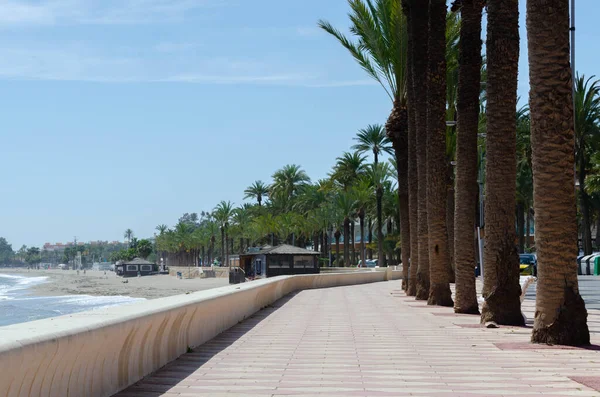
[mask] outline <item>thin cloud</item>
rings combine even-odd
[[[330,88],[343,87],[364,86],[368,86],[377,85],[376,81],[369,79],[361,79],[357,80],[337,81],[329,81],[313,83],[306,84],[307,87],[316,88]]]
[[[107,54],[99,52],[84,43],[75,42],[64,44],[59,48],[38,43],[22,44],[17,47],[0,47],[0,80],[28,80],[73,81],[107,83],[163,83],[229,85],[233,84],[283,86],[313,88],[335,88],[359,86],[368,86],[376,84],[372,79],[336,80],[329,77],[321,67],[294,64],[282,59],[269,59],[214,57],[202,57],[193,52],[184,54],[182,59],[176,61],[158,51],[183,51],[196,45],[191,43],[161,43],[154,47],[155,51],[148,56],[132,56],[127,52],[119,51]]]
[[[310,26],[302,26],[304,27],[300,27],[296,28],[296,32],[298,36],[303,37],[314,37],[318,36],[322,34],[322,32],[319,28]]]
[[[300,74],[276,74],[254,75],[215,75],[193,74],[183,74],[169,77],[159,81],[164,82],[171,82],[203,84],[265,84],[288,85],[296,85],[306,81],[307,76],[304,76]]]
[[[187,14],[195,10],[219,7],[228,5],[228,0],[43,0],[39,1],[27,0],[0,0],[0,26],[35,26],[73,24],[134,24],[164,22],[170,22],[184,19]]]

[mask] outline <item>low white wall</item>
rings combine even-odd
[[[79,397],[84,396],[111,396],[185,353],[188,347],[198,346],[291,292],[304,289],[331,287],[382,281],[400,278],[400,272],[391,269],[385,272],[357,272],[353,273],[283,276],[193,293],[147,301],[101,310],[80,313],[8,326],[0,328],[0,396],[12,397],[35,396]]]

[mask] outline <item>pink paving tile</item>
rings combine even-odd
[[[436,309],[451,309],[445,307],[432,305],[428,305],[425,303],[423,304],[409,304],[408,306],[412,308],[419,308]]]
[[[453,317],[457,316],[462,317],[466,317],[479,318],[480,316],[478,315],[466,314],[450,312],[444,312],[440,313],[439,312],[435,313],[432,313],[433,315],[438,316],[444,316]]]
[[[567,346],[555,345],[535,344],[528,342],[505,342],[493,343],[496,347],[502,350],[546,350],[550,349],[555,350],[583,350],[600,351],[600,345],[592,345],[579,347]]]
[[[597,391],[600,391],[600,376],[575,376],[569,378],[573,380],[574,381],[580,383],[584,385]]]
[[[118,397],[149,396],[199,396],[316,396],[322,397],[417,396],[456,396],[501,395],[505,392],[516,393],[521,387],[537,395],[576,395],[583,386],[569,379],[570,375],[594,375],[600,372],[600,360],[585,350],[543,350],[537,345],[534,351],[523,352],[515,351],[505,352],[494,345],[529,344],[529,331],[525,329],[514,332],[491,332],[475,329],[453,325],[461,315],[452,313],[452,309],[426,305],[426,301],[416,301],[399,290],[400,282],[391,282],[304,291],[279,302],[255,316],[261,319],[259,325],[253,317],[238,325],[123,392]],[[443,310],[412,310],[413,307]],[[600,319],[591,312],[590,319]]]
[[[464,328],[485,328],[484,325],[478,323],[474,324],[465,324],[455,323],[452,325],[458,326]]]

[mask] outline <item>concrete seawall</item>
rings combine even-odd
[[[86,312],[8,326],[0,328],[0,395],[9,397],[36,396],[78,397],[83,396],[111,396],[185,353],[188,348],[200,345],[291,292],[306,289],[368,283],[401,278],[401,272],[389,270],[331,274],[283,276],[187,294],[153,300],[102,310]]]

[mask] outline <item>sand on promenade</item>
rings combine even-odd
[[[0,269],[0,273],[33,277],[47,276],[49,282],[33,286],[30,290],[34,295],[43,296],[74,295],[108,296],[127,296],[141,298],[152,299],[194,292],[228,285],[228,278],[182,279],[167,275],[160,275],[126,278],[116,276],[114,272],[107,271],[105,276],[103,271],[88,270],[85,275],[81,270],[78,275],[76,270],[38,270],[16,269]],[[127,283],[122,282],[127,279]]]

